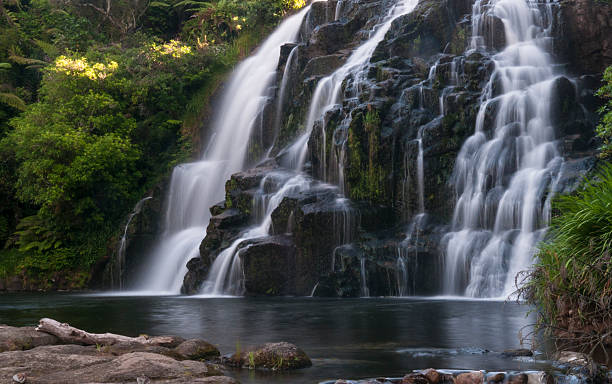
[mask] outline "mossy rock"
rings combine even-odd
[[[312,362],[305,352],[293,344],[285,342],[267,343],[232,356],[225,362],[229,365],[236,366],[252,369],[265,369],[283,371],[304,368],[312,366]]]

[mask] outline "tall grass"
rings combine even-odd
[[[605,352],[605,346],[612,346],[612,265],[611,258],[612,236],[612,164],[606,163],[595,173],[584,181],[576,193],[558,197],[553,204],[555,215],[553,219],[548,240],[540,246],[537,265],[529,274],[529,281],[521,290],[522,297],[536,305],[541,313],[539,324],[555,338],[559,347],[572,347],[591,353],[601,347]]]

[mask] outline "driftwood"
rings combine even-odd
[[[162,336],[150,337],[143,335],[135,338],[111,333],[98,334],[92,333],[73,327],[66,323],[61,323],[55,320],[47,318],[41,318],[36,331],[47,333],[55,336],[65,343],[69,344],[92,345],[111,345],[124,343],[171,347],[178,345],[183,341],[181,338],[170,336]]]

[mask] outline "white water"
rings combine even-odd
[[[479,297],[505,297],[515,290],[515,274],[531,265],[535,245],[541,239],[548,221],[549,203],[547,192],[557,176],[562,160],[556,146],[555,137],[550,115],[553,81],[555,77],[548,52],[553,3],[537,3],[531,0],[494,0],[486,7],[482,7],[479,0],[474,4],[472,49],[482,49],[487,37],[479,36],[489,12],[503,20],[507,44],[505,49],[494,56],[495,70],[483,94],[474,134],[464,144],[457,158],[453,178],[457,199],[451,231],[444,237],[447,242],[445,261],[445,293]],[[491,127],[485,127],[489,104],[497,106]]]
[[[382,22],[374,28],[368,39],[353,52],[344,64],[330,75],[320,80],[313,94],[306,123],[306,131],[288,150],[288,156],[289,166],[301,172],[308,150],[308,143],[315,121],[322,118],[324,114],[340,102],[342,85],[346,77],[353,76],[354,85],[353,89],[358,92],[364,84],[365,70],[377,46],[384,38],[394,20],[401,16],[410,13],[416,6],[419,0],[401,0],[392,7]],[[325,148],[324,142],[321,148]]]
[[[303,20],[310,7],[305,7],[301,12],[286,19],[262,45],[255,54],[241,63],[234,72],[228,85],[213,127],[214,136],[209,146],[210,150],[204,154],[202,161],[179,165],[173,170],[166,211],[166,223],[165,232],[159,244],[151,256],[151,266],[144,274],[138,286],[139,290],[167,293],[179,293],[184,276],[187,271],[186,264],[188,260],[199,255],[199,246],[206,234],[205,230],[210,218],[209,208],[224,198],[224,183],[230,176],[243,168],[253,127],[259,117],[276,74],[276,68],[280,54],[280,48],[283,44],[296,41]]]
[[[272,222],[272,214],[283,200],[285,196],[302,191],[308,190],[311,185],[311,181],[302,175],[298,174],[289,178],[279,190],[273,194],[267,195],[262,193],[261,198],[263,200],[260,204],[264,207],[265,214],[263,219],[259,225],[250,229],[239,238],[233,242],[231,246],[221,252],[216,258],[213,264],[206,280],[203,284],[201,292],[204,295],[239,295],[243,293],[243,286],[242,271],[240,255],[241,251],[248,249],[248,245],[242,249],[240,245],[245,242],[268,235]],[[272,173],[263,178],[259,189],[263,191],[268,177],[277,177]]]
[[[118,285],[119,291],[123,289],[125,266],[126,261],[125,257],[127,245],[128,231],[130,225],[134,217],[139,214],[145,201],[146,201],[152,198],[151,196],[142,199],[136,204],[133,210],[128,217],[119,246],[117,252],[117,258],[116,263],[118,268],[118,272],[116,275],[118,278]],[[117,286],[113,282],[113,287]],[[110,275],[115,276],[115,273]]]
[[[392,8],[383,22],[375,28],[369,39],[352,53],[345,64],[331,75],[319,81],[312,100],[306,124],[306,132],[292,145],[285,151],[286,167],[296,172],[295,176],[289,178],[281,188],[265,204],[265,215],[259,225],[246,232],[229,247],[219,254],[213,264],[201,291],[203,295],[241,294],[243,290],[241,277],[242,269],[240,263],[240,245],[252,239],[268,235],[271,223],[271,214],[286,195],[309,189],[312,182],[301,174],[308,150],[308,142],[315,121],[323,116],[326,111],[338,102],[340,95],[340,87],[344,79],[350,75],[354,75],[357,83],[364,74],[364,70],[377,45],[381,42],[394,19],[411,11],[417,5],[417,0],[402,0]],[[340,199],[336,202],[343,208],[342,223],[338,223],[347,231],[350,226],[350,210],[344,199]],[[365,296],[369,295],[364,275],[362,292]],[[348,241],[351,233],[342,233],[343,241]]]

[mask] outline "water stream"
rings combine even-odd
[[[555,75],[550,56],[552,9],[557,3],[516,0],[494,0],[486,8],[478,1],[474,4],[472,21],[474,33],[471,50],[484,50],[487,36],[482,36],[488,17],[494,15],[503,21],[507,46],[493,57],[495,69],[483,93],[474,134],[466,140],[457,158],[452,180],[457,196],[451,232],[446,235],[445,282],[445,293],[481,297],[498,297],[510,295],[515,289],[515,275],[530,266],[535,245],[542,239],[548,219],[548,192],[556,177],[563,161],[556,146],[554,128],[551,122],[551,103]]]
[[[302,22],[310,7],[306,7],[298,13],[286,19],[259,48],[256,53],[245,60],[235,70],[227,87],[213,127],[214,136],[202,160],[198,162],[178,165],[173,171],[165,214],[166,220],[165,231],[159,243],[150,258],[151,264],[143,274],[138,285],[137,290],[164,293],[179,293],[184,276],[187,271],[186,264],[188,260],[199,255],[199,246],[206,233],[205,229],[211,216],[208,208],[224,198],[224,183],[233,174],[244,168],[245,161],[252,130],[260,115],[275,77],[280,52],[280,48],[283,44],[296,41]]]

